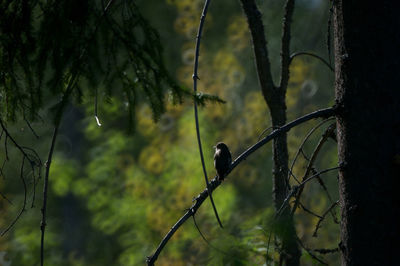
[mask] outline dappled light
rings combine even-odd
[[[341,203],[338,176],[348,166],[338,158],[347,150],[338,150],[338,144],[348,133],[338,134],[336,118],[347,114],[335,96],[335,68],[332,29],[333,1],[233,1],[173,0],[85,2],[40,1],[7,1],[0,3],[0,208],[0,265],[144,265],[275,265],[339,265],[341,261]],[[214,146],[224,142],[233,159],[223,158]]]

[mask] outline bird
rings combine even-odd
[[[217,172],[218,178],[218,180],[222,181],[230,168],[232,160],[231,154],[228,147],[225,143],[221,142],[218,142],[215,147],[214,145],[215,150],[214,159],[214,166]]]

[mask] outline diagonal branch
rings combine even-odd
[[[3,132],[5,132],[5,145],[6,157],[8,161],[7,143],[7,141],[9,138],[14,145],[20,152],[23,156],[25,158],[32,164],[36,163],[29,157],[29,156],[24,149],[24,147],[20,146],[16,141],[11,135],[8,131],[6,126],[2,120],[0,117],[0,125],[2,128]]]
[[[328,118],[330,119],[323,120],[309,131],[297,150],[297,151],[292,162],[289,173],[288,180],[290,180],[290,176],[292,176],[294,177],[293,173],[293,169],[299,155],[299,154],[303,152],[303,148],[305,144],[313,133],[321,126],[327,122],[331,121],[334,118]],[[301,182],[297,180],[296,180],[299,184]],[[309,161],[309,160],[307,157],[306,159]],[[304,157],[306,156],[303,153]]]
[[[316,147],[311,157],[304,175],[302,181],[304,182],[311,173],[312,173],[313,165],[322,147],[325,143],[328,140],[335,129],[335,124],[332,124],[327,128]],[[299,203],[302,192],[303,192],[304,186],[303,186],[301,187],[300,187],[298,192],[296,196],[296,200],[292,208],[291,212],[292,216],[296,210]],[[319,178],[318,175],[317,178]]]
[[[298,193],[299,189],[301,189],[310,181],[315,178],[319,178],[320,176],[321,175],[329,172],[335,170],[340,169],[340,166],[336,166],[338,167],[334,167],[323,170],[309,177],[303,181],[298,185],[292,187],[292,189],[289,193],[276,213],[275,218],[279,217],[283,211],[286,207],[290,206],[289,203],[290,198],[293,197]]]
[[[8,139],[22,155],[23,159],[21,167],[21,175],[23,174],[23,168],[26,159],[31,166],[33,179],[35,180],[35,167],[38,167],[38,178],[40,178],[40,174],[42,163],[39,156],[35,150],[31,148],[19,145],[7,129],[5,122],[4,123],[0,117],[0,126],[2,130],[0,136],[0,140],[4,133],[5,137],[4,143],[5,147],[5,159],[0,169],[0,176],[4,176],[2,177],[5,178],[3,170],[7,161],[9,160],[8,153]],[[23,210],[18,215],[16,220],[2,232],[1,236],[2,236],[11,229],[11,228],[20,217],[25,209],[25,201]],[[12,203],[4,194],[0,192],[1,197],[8,201],[11,205]],[[25,180],[23,176],[21,176],[23,182],[25,195],[26,195],[26,185]],[[35,195],[36,189],[35,183],[34,182],[33,195]],[[34,201],[34,196],[33,199]]]
[[[195,57],[194,62],[193,84],[194,95],[196,95],[197,91],[197,80],[199,79],[198,74],[198,62],[200,46],[201,36],[210,0],[206,0],[200,21],[200,22],[196,39]],[[199,149],[201,160],[205,181],[207,188],[209,188],[209,181],[207,175],[204,158],[203,154],[201,141],[199,124],[198,117],[198,112],[197,103],[194,99],[194,112],[195,118],[196,132]],[[210,192],[210,200],[217,220],[221,228],[223,227],[222,223],[219,217],[215,204],[213,200],[211,190]]]
[[[330,213],[333,208],[338,205],[339,201],[335,201],[337,202],[333,202],[329,208],[325,211],[321,217],[320,216],[317,224],[313,233],[313,237],[317,237],[317,232],[319,229],[322,222],[325,218],[328,213]]]
[[[27,189],[26,182],[23,175],[25,159],[28,157],[23,156],[23,157],[20,169],[20,178],[23,184],[24,190],[24,198],[23,205],[21,209],[18,214],[7,228],[2,232],[0,236],[4,236],[15,224],[19,219],[23,213],[26,209],[27,195]]]
[[[261,147],[275,138],[281,134],[288,132],[292,128],[313,119],[318,118],[326,118],[335,115],[335,108],[325,108],[306,115],[295,120],[275,130],[267,136],[249,148],[235,159],[227,173],[226,176],[235,168],[249,156]],[[177,222],[169,231],[162,240],[153,255],[149,256],[146,261],[148,265],[154,265],[155,262],[163,249],[173,235],[179,228],[179,227],[185,223],[187,219],[194,215],[208,196],[210,190],[210,193],[216,189],[222,182],[216,177],[214,177],[209,184],[209,187],[202,191],[194,200],[195,202],[181,218]],[[303,185],[313,178],[313,176],[304,181]]]
[[[334,70],[332,66],[323,58],[322,57],[310,52],[296,52],[290,56],[289,64],[291,63],[294,58],[298,56],[305,55],[313,57],[319,60],[324,64],[333,72],[334,72]]]
[[[306,247],[298,237],[297,240],[300,245],[312,258],[320,263],[320,264],[324,265],[328,265],[327,263],[316,256],[312,251],[312,250]]]

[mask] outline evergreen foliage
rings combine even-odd
[[[165,99],[167,93],[171,94],[174,102],[181,102],[183,95],[190,95],[189,91],[179,86],[169,74],[164,62],[159,34],[142,15],[134,1],[110,1],[106,4],[102,1],[57,0],[47,1],[18,1],[0,1],[0,116],[14,121],[19,114],[25,118],[34,119],[42,107],[55,103],[51,97],[60,98],[69,86],[73,86],[72,90],[76,100],[81,103],[83,95],[95,96],[97,101],[97,94],[102,93],[107,97],[122,96],[129,105],[130,119],[134,117],[136,102],[144,100],[151,106],[153,117],[156,121],[165,110]],[[207,99],[219,100],[212,96],[205,95],[201,97],[194,97],[203,104]]]

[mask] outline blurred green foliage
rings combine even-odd
[[[175,104],[164,89],[159,95],[165,103],[163,112],[156,113],[159,122],[154,122],[154,106],[161,102],[145,104],[145,96],[135,99],[135,134],[128,130],[132,115],[127,99],[120,96],[125,87],[99,82],[104,76],[101,67],[106,61],[108,42],[115,40],[99,28],[97,38],[87,55],[94,61],[84,66],[89,77],[98,77],[93,81],[78,85],[82,91],[90,91],[80,95],[81,105],[71,103],[65,113],[50,174],[50,192],[45,252],[47,265],[143,265],[146,257],[152,254],[164,235],[191,204],[193,198],[205,188],[196,139],[192,103]],[[277,260],[279,251],[274,249],[274,236],[269,237],[273,229],[272,184],[272,154],[270,145],[266,145],[241,164],[214,193],[215,202],[225,228],[220,230],[207,200],[196,215],[196,222],[213,246],[206,245],[190,220],[180,228],[160,255],[156,265],[258,265]],[[214,176],[212,146],[220,140],[228,144],[234,158],[255,142],[270,123],[268,109],[259,90],[247,24],[237,1],[213,1],[208,15],[200,54],[199,91],[225,99],[225,104],[212,103],[200,109],[201,134],[208,176]],[[184,87],[192,87],[194,43],[203,1],[198,0],[160,1],[137,1],[143,16],[159,31],[167,68]],[[332,73],[313,58],[297,57],[291,66],[291,78],[287,94],[288,116],[290,120],[319,108],[328,106],[333,102]],[[39,260],[41,187],[43,179],[36,186],[35,208],[29,208],[10,232],[0,239],[0,251],[6,251],[8,259],[15,265],[37,265]],[[295,10],[292,51],[309,50],[326,56],[325,37],[329,6],[323,1],[299,1]],[[312,237],[318,219],[300,208],[295,216],[296,228],[300,238],[308,248],[336,248],[339,237],[339,228],[328,215],[316,237]],[[3,214],[0,219],[1,228],[5,228],[13,219],[21,206],[23,191],[18,180],[19,160],[17,152],[10,145],[9,152],[10,161],[5,164],[4,175],[0,181],[0,191],[13,201],[13,206],[2,199],[0,205]],[[279,45],[283,7],[280,1],[269,0],[259,4],[263,13],[275,76],[279,75]],[[51,124],[47,122],[52,115],[41,110],[42,120],[31,124],[41,138],[35,139],[24,121],[16,122],[10,131],[21,143],[34,147],[43,158],[48,149]],[[331,203],[316,181],[306,186],[301,203],[321,216]],[[65,42],[58,47],[49,44],[48,60],[60,60],[59,65],[53,68],[55,72],[70,73],[72,64],[70,57],[64,61],[62,50],[80,48],[78,44]],[[306,133],[315,125],[316,121],[295,128],[288,135],[289,152],[292,159]],[[84,21],[78,20],[71,26],[56,27],[49,34],[72,34],[82,24],[93,23],[100,14],[98,5],[96,12],[85,12]],[[335,142],[330,141],[317,161],[317,169],[323,169],[337,165]],[[338,198],[335,173],[322,176],[334,202]],[[130,67],[122,78],[131,86],[145,86]],[[328,122],[314,134],[304,148],[304,154],[309,156]],[[99,128],[92,116],[94,109],[93,89],[103,87],[98,96],[98,114],[103,126]],[[308,160],[301,155],[293,170],[296,177],[301,178]],[[57,80],[48,70],[44,70],[35,82]],[[302,265],[318,264],[303,250]],[[77,9],[61,1],[61,15]],[[150,39],[142,39],[143,45],[136,49],[146,49],[156,43]],[[23,101],[15,101],[17,105],[37,107],[35,98],[31,104],[23,97]],[[335,265],[339,260],[338,254],[325,256],[325,260]],[[33,197],[33,182],[28,180],[28,199]],[[3,108],[9,108],[2,102],[1,117],[10,116]],[[121,24],[115,28],[121,35],[126,24]],[[30,87],[20,83],[21,94]],[[2,75],[9,69],[3,60]],[[86,26],[85,39],[93,27]],[[1,149],[0,162],[4,162],[5,154]],[[148,82],[159,82],[152,75]],[[16,62],[18,71],[26,71]],[[115,18],[114,23],[121,22],[122,17]],[[123,62],[128,56],[119,55]],[[28,60],[36,60],[36,53]],[[111,64],[117,72],[117,63]]]

